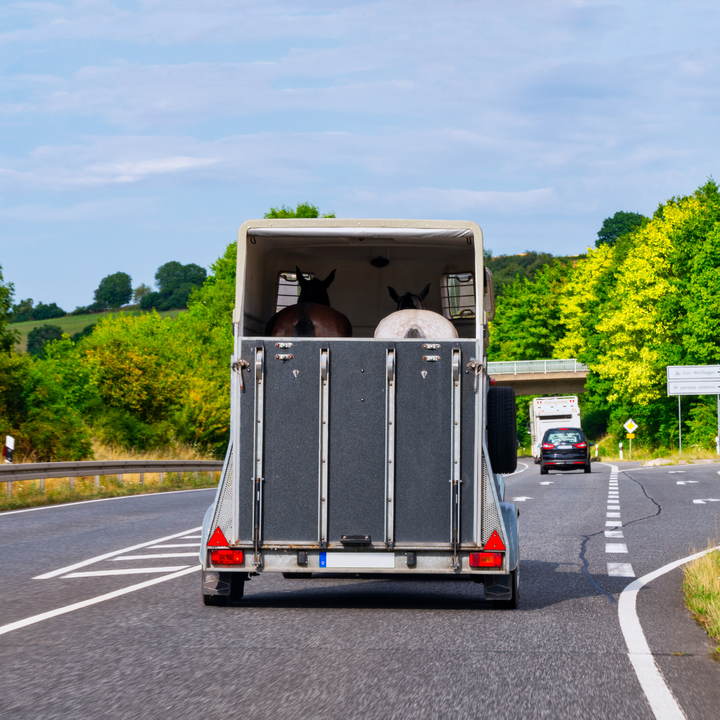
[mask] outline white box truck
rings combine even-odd
[[[540,445],[546,430],[562,425],[580,429],[580,411],[577,396],[565,396],[563,397],[553,397],[537,398],[531,401],[529,408],[529,421],[531,438],[532,454],[536,465],[540,463]]]

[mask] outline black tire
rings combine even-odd
[[[547,475],[548,473],[548,468],[545,466],[541,464],[540,470],[540,474],[543,475]]]
[[[209,595],[203,594],[202,596],[203,602],[205,606],[226,606],[228,598],[227,596],[213,595]]]
[[[283,572],[282,575],[285,579],[307,579],[312,577],[312,572]]]
[[[223,573],[230,585],[230,595],[209,595],[202,592],[202,580],[203,574],[201,571],[201,585],[202,599],[205,606],[214,606],[223,607],[227,606],[232,602],[240,601],[244,594],[245,574],[235,573]]]
[[[507,600],[496,600],[494,606],[499,609],[507,609],[505,610],[517,609],[519,605],[519,564],[517,568],[510,573],[511,577],[512,595],[511,599]]]
[[[584,473],[588,474],[592,472],[591,468],[591,464],[589,460],[585,465],[584,468]]]
[[[514,473],[517,468],[517,433],[515,392],[511,387],[498,386],[489,388],[487,399],[487,415],[488,447],[491,465],[494,472],[504,474]]]

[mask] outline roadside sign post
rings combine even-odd
[[[637,430],[639,426],[631,417],[622,427],[626,430],[627,436],[630,442],[629,449],[629,459],[632,460],[632,440],[634,437],[635,430]],[[622,458],[622,452],[621,454],[621,460]],[[621,446],[622,449],[622,443]]]
[[[681,395],[717,395],[718,423],[718,436],[720,436],[720,365],[701,365],[699,366],[667,366],[667,392],[668,396],[677,395],[678,397],[679,452],[682,453],[681,408]],[[720,444],[717,449],[720,455]]]
[[[623,444],[621,441],[619,444],[619,457],[622,462],[623,459]]]

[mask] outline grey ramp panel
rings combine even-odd
[[[383,540],[385,517],[385,378],[386,348],[393,345],[374,341],[362,342],[333,341],[330,351],[328,514],[328,540],[337,542],[343,534],[360,535],[370,534],[374,542]]]
[[[243,371],[243,381],[244,389],[241,393],[240,404],[240,445],[239,452],[235,453],[234,462],[239,462],[239,540],[246,542],[252,541],[253,536],[252,519],[253,495],[253,465],[252,461],[253,445],[253,430],[255,387],[255,345],[262,345],[262,341],[254,340],[242,340],[241,353],[242,359],[249,363],[250,372]]]
[[[442,343],[439,350],[423,350],[423,339],[416,342],[398,343],[396,367],[395,524],[395,540],[400,543],[413,542],[449,543],[451,539],[451,460],[452,418],[451,407],[452,385],[452,356],[450,343]],[[440,355],[440,362],[423,362],[423,355]]]
[[[461,370],[460,374],[461,390],[461,474],[462,481],[461,490],[461,520],[460,535],[462,543],[472,543],[474,539],[475,467],[475,441],[476,437],[475,410],[478,394],[474,392],[474,375],[472,371],[467,372],[467,365],[476,354],[476,346],[474,342],[462,342],[461,347]]]
[[[264,451],[263,542],[318,542],[319,387],[320,355],[323,342],[295,342],[291,349],[276,350],[273,342],[266,341],[265,386],[265,440]],[[293,360],[282,361],[275,358],[278,353],[293,354]]]

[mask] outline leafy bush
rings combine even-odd
[[[32,355],[38,357],[44,356],[45,352],[45,346],[52,341],[59,340],[62,336],[62,329],[58,326],[49,324],[45,324],[34,328],[29,332],[27,339],[27,352]]]

